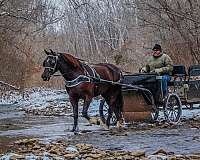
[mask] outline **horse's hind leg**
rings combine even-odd
[[[117,105],[119,104],[116,104],[113,111],[115,114],[117,121],[117,128],[122,128],[123,127],[122,122],[123,122],[122,117],[122,111],[119,109]]]
[[[113,96],[109,97],[111,96],[107,97],[105,97],[106,102],[108,105],[108,115],[106,120],[106,124],[109,129],[110,124],[110,120],[112,116],[114,103],[115,102],[113,98],[115,98]]]
[[[123,121],[122,117],[123,107],[123,97],[121,92],[122,91],[118,89],[118,91],[121,91],[117,94],[116,98],[114,110],[113,110],[116,116],[117,120],[117,126],[118,128],[122,128],[123,127],[122,123]]]
[[[105,119],[104,111],[105,107],[104,109],[105,105],[105,101],[108,105],[108,109],[107,112],[109,115],[108,111],[109,113],[110,96],[108,96],[102,95],[103,98],[100,103],[99,109],[100,121],[100,125],[106,130],[110,129],[109,128],[110,121],[108,124],[107,122],[111,120],[108,120],[108,116],[107,118],[106,116],[107,119]]]
[[[83,117],[85,118],[91,123],[90,121],[91,119],[88,114],[88,109],[90,104],[92,100],[92,97],[88,96],[86,96],[84,100],[84,103],[82,113]]]

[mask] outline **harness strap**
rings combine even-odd
[[[100,82],[104,83],[119,84],[121,82],[122,74],[120,74],[120,79],[117,81],[113,81],[102,79],[98,73],[97,72],[95,68],[90,66],[90,65],[83,63],[81,64],[84,70],[84,74],[86,75],[80,75],[76,78],[70,81],[68,81],[65,79],[64,78],[65,84],[65,86],[71,88],[69,87],[74,87],[79,85],[79,84],[87,82],[92,83],[90,82],[95,83],[100,83]],[[92,75],[89,73],[86,67],[87,66],[91,70],[92,74]]]
[[[84,75],[79,75],[78,77],[70,81],[67,81],[64,77],[65,85],[65,86],[71,88],[69,87],[74,87],[80,84],[80,83],[91,82],[92,79]]]
[[[101,78],[99,74],[97,72],[95,68],[90,66],[90,65],[83,63],[82,64],[82,65],[84,69],[85,75],[91,77],[92,79],[92,77],[96,79],[96,78],[99,79]],[[86,67],[86,66],[89,67],[90,71],[91,69],[92,74],[91,76]]]
[[[48,55],[48,57],[52,57],[55,58],[55,65],[52,67],[44,67],[44,68],[52,70],[52,72],[54,72],[56,68],[58,59],[58,58],[57,54],[56,56],[52,55]]]

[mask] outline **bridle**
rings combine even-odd
[[[58,61],[58,55],[49,55],[46,57],[53,57],[55,59],[55,63],[53,67],[44,67],[45,69],[49,69],[48,70],[51,74],[55,72]]]

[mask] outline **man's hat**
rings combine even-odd
[[[162,51],[161,46],[159,44],[155,44],[152,50],[158,50]]]

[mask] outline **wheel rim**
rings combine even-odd
[[[164,113],[165,117],[168,121],[168,122],[173,123],[178,123],[180,119],[182,113],[182,109],[181,105],[182,107],[180,100],[178,96],[174,94],[170,95],[167,98],[165,105]]]
[[[159,114],[159,110],[156,108],[157,109],[153,109],[151,112],[151,117],[153,121],[156,121],[158,118]]]

